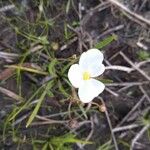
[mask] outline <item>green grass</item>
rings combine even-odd
[[[109,141],[103,144],[104,145],[99,146],[97,150],[113,150],[115,148],[113,147],[115,146],[111,145],[111,141]]]
[[[48,150],[46,149],[55,150],[70,150],[72,149],[70,144],[80,143],[81,144],[92,144],[92,142],[89,142],[82,140],[77,139],[75,135],[71,134],[65,134],[65,135],[58,137],[54,137],[49,139],[45,141],[41,140],[34,140],[32,141],[34,149],[35,150],[39,148],[38,146],[40,146],[42,150]]]

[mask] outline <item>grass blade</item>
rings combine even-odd
[[[106,46],[108,45],[115,40],[117,40],[117,36],[116,35],[112,35],[110,36],[109,36],[104,39],[95,45],[95,48],[100,49],[101,49]]]
[[[48,73],[46,72],[35,69],[21,66],[14,65],[8,66],[5,67],[17,69],[30,72],[39,74],[44,75],[48,75]]]
[[[47,93],[47,90],[52,87],[52,81],[48,83],[45,90],[44,91],[39,99],[38,103],[37,104],[29,118],[27,122],[26,127],[28,127],[30,125],[37,114],[44,99]]]

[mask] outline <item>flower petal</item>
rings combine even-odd
[[[102,93],[105,87],[105,85],[101,82],[97,80],[93,79],[92,79],[82,82],[81,86],[80,86],[78,91],[78,95],[80,99],[83,103],[89,103],[91,101],[101,93]]]
[[[105,66],[103,64],[99,64],[99,65],[96,66],[96,65],[90,68],[89,70],[91,77],[96,77],[102,74],[103,74],[103,73],[105,70]]]
[[[88,50],[89,51],[83,53],[80,58],[79,63],[80,66],[83,71],[88,71],[91,75],[91,77],[96,77],[103,73],[105,69],[105,67],[102,63],[102,62],[104,58],[103,53],[101,52],[97,49],[92,49]]]
[[[71,83],[75,88],[79,88],[80,85],[82,81],[82,73],[80,68],[78,64],[75,64],[71,66],[68,72],[68,77]]]

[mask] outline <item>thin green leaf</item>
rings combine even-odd
[[[11,65],[10,66],[6,65],[5,67],[16,69],[17,69],[30,72],[38,74],[47,75],[48,75],[48,73],[43,71],[32,68],[24,67],[23,66]]]
[[[42,148],[42,150],[47,150],[49,145],[48,141],[47,144],[46,142]]]
[[[42,87],[40,87],[31,97],[25,104],[22,105],[24,106],[19,107],[16,111],[11,114],[9,118],[9,121],[13,120],[20,112],[29,106],[30,102],[40,91]]]
[[[48,70],[50,74],[51,75],[55,77],[56,75],[55,66],[58,62],[57,59],[53,59],[49,65],[48,66]]]
[[[88,141],[81,140],[76,138],[75,135],[71,134],[67,134],[65,135],[60,137],[56,137],[51,140],[51,144],[52,143],[57,146],[59,145],[59,147],[62,146],[67,143],[75,143],[88,144],[92,144],[92,142]]]
[[[111,145],[111,141],[109,141],[100,146],[97,150],[112,150],[113,147],[115,147]]]
[[[110,36],[104,39],[95,45],[95,48],[100,49],[101,49],[106,46],[108,45],[115,40],[117,40],[117,36],[115,35],[111,35],[113,36]]]
[[[28,121],[27,122],[26,127],[28,127],[30,125],[37,114],[39,109],[40,109],[40,107],[47,93],[47,91],[51,86],[52,88],[52,82],[54,81],[52,81],[48,83],[45,90],[44,91],[39,99],[39,100],[31,115],[30,116]]]
[[[59,90],[65,97],[69,97],[69,94],[68,94],[60,81],[58,81],[58,86]]]
[[[84,107],[80,104],[79,103],[79,107],[83,114],[86,119],[88,119],[86,112],[84,109]]]
[[[125,141],[124,141],[120,139],[118,142],[120,142],[118,143],[124,146],[124,148],[130,149],[130,144]]]
[[[71,0],[68,0],[66,7],[66,13],[67,15],[70,9]]]
[[[107,79],[97,79],[104,83],[113,83],[113,80]]]

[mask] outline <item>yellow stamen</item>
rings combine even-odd
[[[83,75],[83,80],[89,80],[90,79],[90,75],[89,72],[84,72]]]

